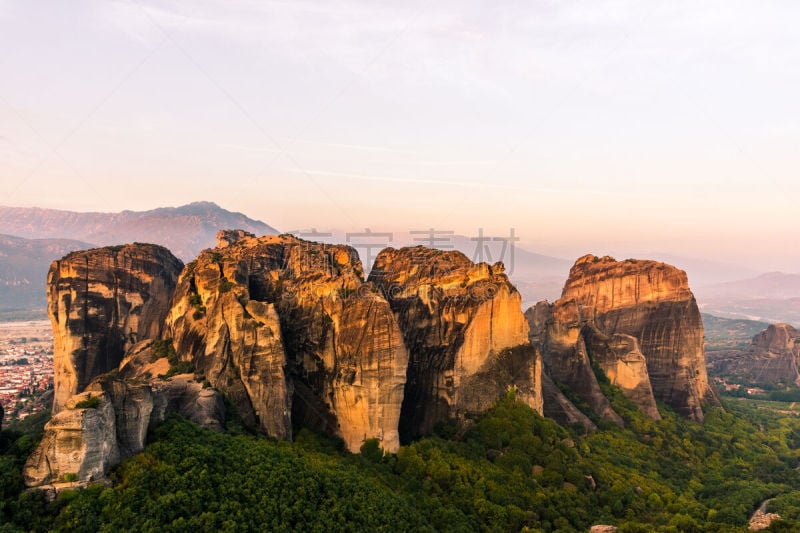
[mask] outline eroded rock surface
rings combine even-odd
[[[73,396],[62,405],[62,409],[46,424],[44,436],[38,447],[28,459],[23,471],[23,475],[28,486],[37,486],[67,481],[83,481],[101,479],[111,467],[119,463],[121,457],[116,436],[116,420],[112,403],[107,395],[87,392]],[[78,407],[84,402],[89,401],[91,396],[97,404],[92,407]]]
[[[119,373],[111,373],[99,376],[89,384],[84,392],[73,396],[66,402],[63,409],[46,424],[42,442],[26,463],[23,473],[28,486],[39,486],[68,481],[86,482],[103,478],[109,469],[124,459],[144,450],[148,430],[175,412],[209,429],[221,431],[225,418],[222,397],[218,392],[197,382],[192,374],[177,375],[167,379],[152,376],[150,371],[162,368],[169,369],[164,358],[152,362],[152,342],[144,341],[133,348],[135,355],[128,357]]]
[[[551,305],[542,301],[525,313],[531,327],[531,340],[541,351],[546,373],[557,383],[567,386],[573,391],[599,416],[620,426],[625,424],[613,409],[601,389],[593,370],[589,357],[583,331],[587,324],[574,300],[562,299]],[[572,412],[560,398],[555,398],[559,408]]]
[[[547,372],[543,370],[542,377],[543,414],[560,424],[565,426],[574,425],[578,425],[582,426],[585,432],[595,431],[597,427],[590,418],[574,405],[553,382]]]
[[[93,378],[117,367],[128,348],[139,340],[158,338],[182,264],[166,248],[148,244],[131,244],[76,252],[52,263],[48,277],[48,313],[54,330],[54,359],[55,389],[53,412],[58,413],[71,396],[83,390]]]
[[[291,438],[292,423],[309,426],[342,437],[350,451],[357,451],[365,439],[378,438],[385,449],[393,452],[399,447],[398,428],[408,357],[399,329],[386,300],[364,281],[362,267],[354,248],[308,242],[289,235],[256,238],[243,232],[226,231],[219,234],[219,248],[205,251],[183,271],[168,320],[168,330],[181,357],[192,361],[213,385],[226,393],[237,405],[245,420],[278,438]]]
[[[617,261],[612,258],[588,255],[579,259],[572,268],[561,298],[575,301],[583,316],[587,317],[605,335],[625,334],[635,338],[645,359],[650,381],[655,397],[665,402],[682,415],[697,421],[703,421],[702,403],[719,404],[708,382],[703,351],[703,326],[695,299],[689,288],[686,273],[665,263],[635,260]]]
[[[661,418],[657,407],[648,372],[646,360],[639,347],[638,341],[635,337],[621,333],[616,333],[611,336],[607,336],[596,328],[588,327],[584,333],[587,345],[593,360],[604,373],[612,384],[618,386],[627,397],[631,399],[644,414],[655,421]]]
[[[432,433],[437,423],[484,411],[511,387],[516,388],[518,397],[538,411],[542,410],[540,357],[528,341],[528,326],[522,313],[520,295],[508,280],[501,262],[491,266],[484,263],[474,264],[460,252],[442,251],[419,246],[414,248],[385,249],[377,257],[369,278],[385,295],[400,325],[410,356],[401,420],[404,439]]]

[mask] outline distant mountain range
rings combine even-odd
[[[185,262],[194,259],[201,250],[214,245],[216,232],[220,229],[242,229],[258,235],[278,234],[276,229],[262,222],[250,218],[241,213],[228,211],[211,202],[195,202],[179,207],[167,207],[144,211],[124,211],[117,213],[79,212],[34,208],[0,207],[0,233],[31,239],[73,239],[99,246],[113,245],[138,241],[158,244],[166,247]]]
[[[704,286],[698,288],[697,292],[702,294],[706,298],[728,298],[732,296],[746,297],[750,299],[783,299],[800,297],[800,274],[789,274],[778,272],[770,272],[759,276],[741,280]]]
[[[46,303],[45,292],[46,275],[51,261],[73,251],[92,247],[93,245],[81,241],[65,239],[28,239],[0,234],[0,319],[4,314],[15,313],[21,318],[28,318],[32,316],[43,316]],[[22,313],[32,310],[37,310],[37,314]]]
[[[796,325],[800,324],[800,274],[789,274],[777,272],[773,272],[742,280],[697,287],[694,291],[703,312],[723,317],[734,318],[743,318],[771,323],[784,322]]]
[[[687,273],[690,285],[693,289],[697,287],[750,278],[759,275],[762,271],[727,262],[665,253],[654,252],[644,254],[644,257],[664,262],[675,266],[683,270]]]
[[[44,318],[46,305],[45,284],[50,263],[72,251],[133,242],[147,242],[165,246],[185,262],[194,259],[201,250],[215,245],[217,230],[233,228],[243,229],[259,235],[279,233],[275,228],[239,213],[228,211],[211,202],[196,202],[184,206],[159,208],[143,212],[125,211],[119,213],[81,212],[34,208],[0,207],[0,320],[38,318]]]

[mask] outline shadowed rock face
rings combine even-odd
[[[597,429],[596,425],[568,399],[554,383],[545,370],[542,377],[543,414],[547,417],[551,418],[560,424],[565,426],[572,425],[581,425],[586,433]]]
[[[540,357],[527,340],[528,327],[521,310],[521,297],[507,279],[502,265],[474,264],[460,252],[448,252],[420,247],[383,250],[377,257],[369,278],[385,295],[399,322],[410,357],[402,414],[401,432],[406,439],[432,433],[436,423],[487,410],[509,387],[516,387],[518,397],[540,412],[542,407]]]
[[[128,348],[141,339],[158,338],[169,303],[182,263],[163,247],[146,244],[133,244],[123,246],[102,248],[72,253],[52,263],[48,277],[48,312],[54,331],[54,358],[55,390],[53,412],[58,414],[69,397],[83,390],[93,378],[118,366]]]
[[[546,372],[554,381],[567,386],[579,396],[592,410],[603,418],[621,426],[625,424],[613,409],[601,389],[591,365],[583,332],[585,324],[578,307],[574,301],[562,299],[550,305],[542,301],[525,313],[531,326],[531,340],[541,350]],[[565,405],[558,397],[557,404],[561,406]]]
[[[619,262],[609,257],[600,258],[589,255],[579,259],[572,268],[561,298],[575,301],[583,315],[602,333],[612,338],[619,333],[635,338],[646,361],[647,370],[655,397],[667,403],[679,413],[694,420],[702,421],[704,417],[701,406],[702,401],[718,404],[715,396],[708,383],[703,350],[703,328],[697,304],[688,286],[686,274],[677,268],[659,262],[630,260]]]
[[[787,323],[773,324],[753,337],[751,345],[744,350],[713,353],[713,360],[710,364],[718,374],[733,377],[747,383],[763,385],[771,384],[800,385],[800,373],[798,369],[798,360],[800,360],[800,338],[797,330]]]
[[[364,281],[360,260],[352,247],[316,244],[289,236],[255,237],[247,233],[226,231],[219,234],[219,248],[205,251],[183,271],[168,320],[168,331],[181,357],[192,360],[196,368],[204,373],[211,383],[225,392],[237,405],[245,420],[278,438],[291,438],[292,422],[341,436],[351,451],[357,451],[365,438],[378,438],[385,449],[393,452],[399,447],[398,426],[408,357],[399,329],[386,300]]]

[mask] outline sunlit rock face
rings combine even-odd
[[[291,438],[292,424],[315,428],[343,438],[349,450],[357,452],[365,439],[375,438],[390,452],[399,448],[398,428],[408,357],[398,325],[385,299],[371,285],[364,282],[361,264],[354,248],[308,242],[288,235],[257,238],[244,232],[224,231],[218,235],[218,248],[205,251],[183,271],[167,322],[167,335],[173,338],[178,354],[192,363],[216,387],[224,391],[235,402],[246,421],[279,438]]]
[[[58,413],[71,396],[83,390],[93,378],[118,366],[128,348],[139,340],[159,337],[182,263],[163,247],[147,244],[130,244],[123,246],[108,247],[72,253],[52,263],[48,277],[48,312],[54,331],[54,380],[55,388],[53,412]]]
[[[732,350],[714,353],[709,365],[720,375],[731,377],[743,382],[756,385],[781,385],[796,386],[800,385],[800,374],[797,363],[800,359],[800,337],[797,330],[789,324],[779,323],[770,326],[753,337],[751,345],[743,350]]]
[[[411,248],[385,249],[377,257],[369,278],[386,297],[400,325],[410,357],[401,421],[404,439],[430,434],[438,423],[485,411],[509,388],[515,388],[519,398],[538,411],[542,409],[540,356],[528,341],[528,326],[521,311],[521,296],[508,280],[501,263],[490,266],[484,263],[474,264],[460,252],[442,251],[419,246]]]
[[[49,280],[50,310],[57,346],[56,390],[59,394],[57,411],[38,450],[29,459],[25,476],[31,487],[57,482],[68,475],[82,482],[102,477],[114,464],[144,448],[147,431],[174,412],[211,429],[223,430],[226,416],[223,395],[235,406],[243,422],[276,438],[290,439],[295,428],[308,427],[342,438],[349,450],[357,452],[366,439],[375,439],[390,453],[399,449],[401,426],[412,436],[430,434],[438,423],[485,412],[504,394],[511,393],[541,413],[542,407],[541,357],[528,340],[528,326],[520,308],[520,295],[507,279],[502,265],[473,264],[462,255],[422,248],[386,251],[379,256],[372,281],[364,281],[362,266],[353,247],[308,242],[289,235],[259,237],[237,230],[219,232],[217,248],[206,250],[185,267],[162,247],[137,244],[74,253],[53,264]]]
[[[717,405],[718,401],[708,383],[703,350],[703,327],[696,301],[689,288],[686,274],[677,268],[659,262],[633,260],[617,261],[612,258],[588,255],[579,259],[572,268],[560,299],[552,307],[573,306],[573,312],[565,324],[577,328],[576,319],[582,324],[576,345],[578,352],[582,343],[590,358],[649,416],[657,418],[654,399],[662,400],[682,415],[697,421],[703,421],[702,402]],[[557,343],[555,353],[549,346],[541,346],[544,352],[553,351],[554,358],[545,354],[545,360],[558,365],[563,363],[557,353],[561,348]]]
[[[91,395],[98,403],[96,407],[90,408],[79,407],[80,402],[89,400],[90,392],[73,396],[62,405],[62,409],[46,424],[43,438],[36,450],[27,460],[23,473],[27,486],[35,486],[66,481],[85,481],[102,478],[109,469],[120,461],[120,453],[117,441],[114,411],[110,400],[106,395]]]

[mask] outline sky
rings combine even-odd
[[[625,1],[621,0],[501,2],[405,1],[63,1],[0,1],[0,204],[86,211],[143,210],[207,199],[282,229],[402,231],[433,228],[471,235],[479,229],[501,235],[513,228],[526,248],[570,259],[588,253],[642,257],[655,252],[745,264],[758,270],[799,271],[797,202],[800,197],[800,3],[792,1]]]

